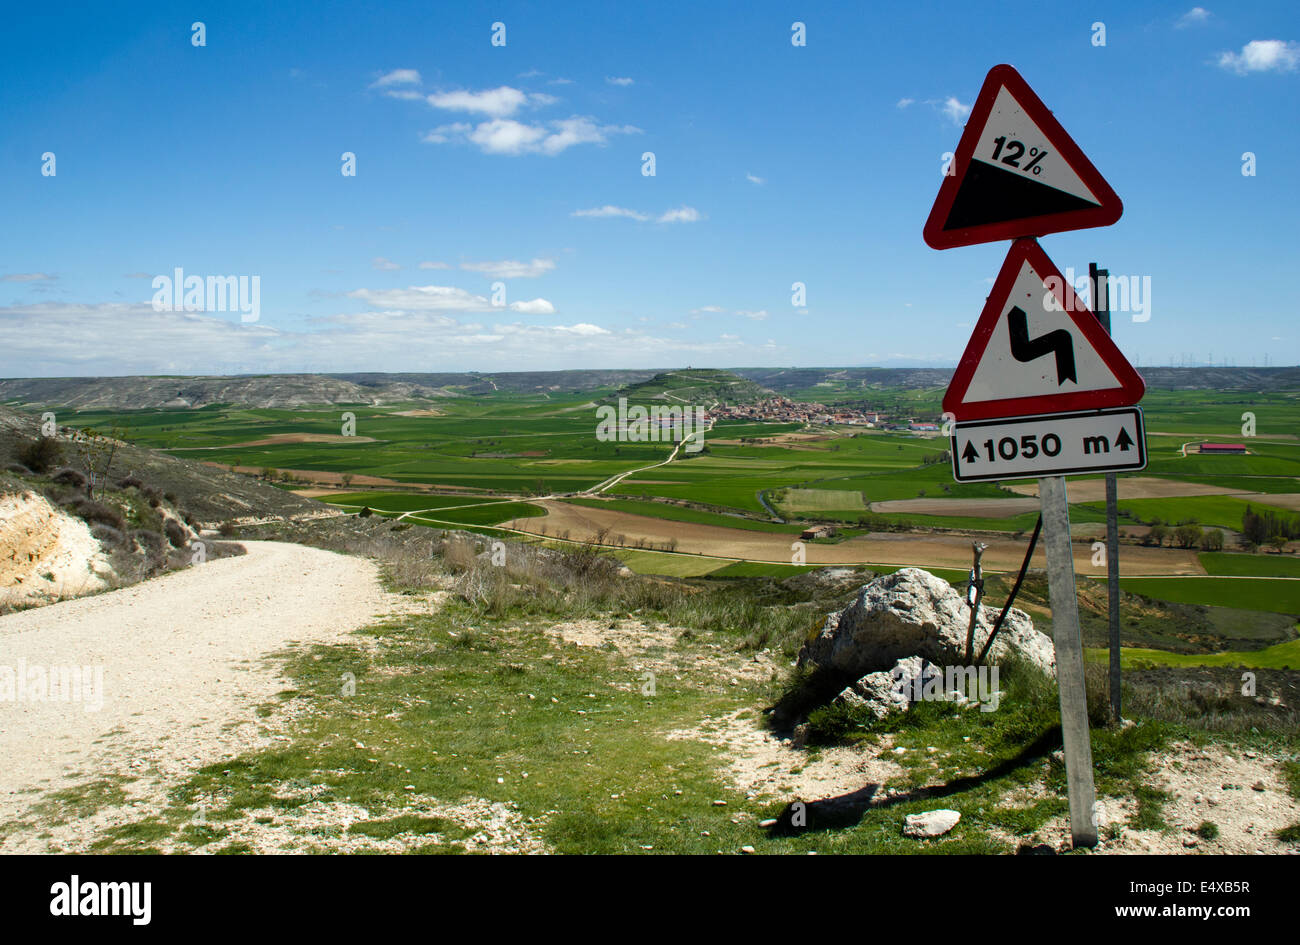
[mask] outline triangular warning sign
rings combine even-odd
[[[937,249],[1114,224],[1122,214],[1122,203],[1113,190],[1015,69],[1008,65],[996,65],[986,76],[923,232],[926,243]]]
[[[1022,238],[1013,242],[943,400],[943,411],[952,413],[958,422],[1135,405],[1145,393],[1144,382],[1034,239]]]

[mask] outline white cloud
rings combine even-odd
[[[583,210],[574,211],[571,215],[577,217],[625,217],[641,221],[649,219],[647,215],[638,212],[627,208],[610,205]]]
[[[598,126],[592,119],[577,116],[552,123],[555,130],[541,143],[541,150],[548,154],[557,154],[571,146],[583,143],[606,144],[608,134],[639,133],[639,129],[629,126]]]
[[[491,311],[494,307],[487,298],[456,287],[429,285],[390,289],[359,289],[346,293],[347,297],[359,300],[373,307],[417,311]]]
[[[761,185],[765,183],[765,179],[748,172],[745,177],[748,181],[757,185]]]
[[[385,88],[397,85],[419,85],[422,80],[419,72],[414,69],[396,69],[382,75],[371,84],[369,88]]]
[[[569,85],[574,84],[574,80],[566,78],[558,77],[548,81],[548,84],[557,85]]]
[[[940,109],[947,118],[956,124],[963,124],[970,113],[973,106],[961,103],[956,97],[950,96],[941,103]]]
[[[688,205],[666,211],[656,217],[632,209],[610,205],[599,207],[575,211],[570,215],[578,217],[624,217],[643,222],[653,219],[659,223],[696,222],[705,218],[698,210]]]
[[[510,116],[526,105],[538,106],[552,104],[557,101],[553,96],[537,93],[527,93],[509,86],[502,86],[497,88],[479,91],[460,90],[429,94],[426,99],[433,107],[445,110],[463,111],[481,114],[494,118],[502,118]]]
[[[469,313],[502,312],[502,306],[494,306],[488,298],[457,287],[430,285],[390,289],[359,289],[346,293],[346,297],[358,300],[376,309],[421,312],[462,312]],[[554,313],[554,306],[547,299],[537,298],[511,303],[508,308],[518,313],[533,315]]]
[[[935,108],[954,124],[962,125],[971,112],[972,105],[965,104],[953,95],[943,99],[927,99],[922,103]],[[903,97],[895,104],[898,109],[905,109],[918,101],[910,97]]]
[[[461,270],[480,272],[495,279],[535,278],[555,269],[556,264],[553,259],[535,258],[528,263],[511,260],[505,260],[497,262],[470,262],[460,263]]]
[[[375,257],[372,261],[372,269],[380,271],[397,271],[401,269],[401,265],[393,262],[383,257]]]
[[[1209,11],[1202,7],[1198,6],[1192,8],[1180,17],[1174,27],[1180,29],[1193,26],[1205,24],[1212,15]]]
[[[658,217],[657,222],[664,223],[691,222],[697,222],[703,218],[699,211],[692,207],[686,206],[667,211]]]
[[[443,262],[433,261],[424,261],[419,264],[418,268],[422,270],[447,270],[452,267],[448,264]]]
[[[521,314],[532,315],[549,315],[555,313],[555,308],[547,299],[537,298],[532,300],[515,302],[508,304],[510,309]]]
[[[715,305],[707,305],[696,309],[691,310],[690,314],[694,315],[707,314],[718,314],[727,311],[723,308]]]
[[[642,368],[707,361],[710,356],[744,357],[737,349],[761,350],[755,346],[701,339],[692,333],[687,339],[661,337],[633,329],[610,330],[588,322],[554,327],[532,321],[477,323],[439,312],[392,309],[340,313],[312,319],[305,331],[274,326],[277,317],[264,311],[261,322],[240,325],[237,317],[178,312],[155,312],[147,300],[136,303],[67,304],[62,302],[0,308],[0,376],[20,377],[300,372],[561,369],[607,363]],[[496,308],[496,316],[518,316]]]
[[[1255,40],[1246,44],[1239,53],[1227,52],[1221,53],[1218,62],[1219,66],[1240,75],[1255,72],[1285,72],[1294,71],[1300,63],[1300,44],[1279,40]]]
[[[630,86],[634,84],[634,79],[627,77],[606,77],[606,83],[611,85],[620,86]]]
[[[466,135],[468,139],[486,153],[507,154],[518,154],[530,150],[536,150],[539,142],[547,135],[543,127],[523,123],[510,119],[495,119],[480,124]]]
[[[53,281],[58,278],[52,274],[39,273],[18,273],[8,274],[0,278],[0,281],[21,283],[32,282]]]
[[[736,314],[753,320],[760,321],[768,319],[768,312],[765,310],[750,311],[746,310],[738,310]]]
[[[454,123],[447,125],[441,126],[425,134],[421,140],[427,143],[445,143],[454,137],[467,134],[472,130],[473,126],[467,123]]]
[[[503,118],[486,121],[474,126],[463,123],[441,126],[426,134],[422,139],[429,143],[444,143],[454,140],[461,140],[473,144],[486,153],[510,155],[537,153],[554,156],[575,145],[588,144],[606,145],[610,135],[640,133],[640,129],[630,126],[599,125],[589,117],[575,116],[542,124],[534,124]]]

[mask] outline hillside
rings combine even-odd
[[[298,517],[334,513],[327,506],[266,484],[251,477],[235,474],[195,461],[176,458],[155,450],[122,444],[114,460],[109,478],[133,476],[147,485],[175,496],[177,504],[202,525],[215,525],[228,519]],[[17,465],[20,445],[38,436],[40,423],[36,417],[0,405],[0,492],[15,492],[33,485]]]
[[[261,408],[278,408],[317,405],[375,405],[482,395],[560,395],[615,388],[625,397],[683,403],[749,403],[776,394],[815,400],[861,399],[863,391],[941,391],[950,381],[952,370],[928,368],[813,367],[658,370],[582,370],[486,373],[361,373],[229,376],[225,377],[150,376],[0,379],[0,402],[41,410],[58,407],[115,410],[201,407],[216,404]],[[1139,371],[1150,389],[1273,392],[1300,389],[1300,367],[1257,368],[1243,367],[1140,367]]]
[[[580,392],[638,382],[654,377],[657,371],[595,371],[395,374],[372,373],[256,375],[217,377],[149,376],[0,379],[0,401],[40,409],[59,407],[114,410],[173,408],[197,408],[213,404],[261,408],[279,408],[326,404],[373,405],[497,393],[543,394]]]
[[[732,373],[787,396],[795,392],[807,392],[820,386],[837,393],[845,393],[857,390],[887,388],[902,389],[945,388],[951,379],[952,371],[947,369],[915,368],[797,368],[734,368]],[[1236,390],[1264,392],[1300,389],[1300,367],[1255,368],[1251,367],[1143,367],[1137,369],[1149,388],[1176,390]]]
[[[729,371],[705,369],[688,369],[661,373],[649,379],[627,385],[605,399],[612,402],[623,396],[629,401],[640,403],[654,401],[672,404],[712,407],[722,403],[732,405],[753,403],[771,396],[773,392],[748,379],[740,377]]]

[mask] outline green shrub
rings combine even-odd
[[[64,452],[63,446],[57,439],[42,436],[25,442],[17,451],[17,458],[22,464],[35,473],[44,473],[58,465],[63,460]]]
[[[103,502],[86,499],[77,499],[65,506],[69,511],[90,525],[100,523],[107,525],[120,532],[125,532],[127,528],[127,522],[121,511],[116,507]]]

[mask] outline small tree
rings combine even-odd
[[[1215,528],[1205,529],[1202,539],[1202,549],[1206,551],[1221,551],[1224,546],[1224,536],[1222,530]]]
[[[1200,525],[1188,523],[1177,527],[1175,531],[1175,538],[1179,547],[1186,548],[1192,548],[1197,546],[1201,543],[1203,536],[1203,531]]]
[[[1158,546],[1163,546],[1164,541],[1169,538],[1170,534],[1169,529],[1165,526],[1161,524],[1157,524],[1150,527],[1148,537],[1152,542]]]
[[[108,480],[114,460],[121,445],[121,441],[125,434],[119,427],[114,426],[107,434],[102,434],[89,427],[74,431],[71,440],[73,450],[86,473],[87,479],[87,496],[93,499],[96,488]]]
[[[349,487],[353,481],[354,475],[351,473],[344,473],[341,477],[341,481],[344,486]]]

